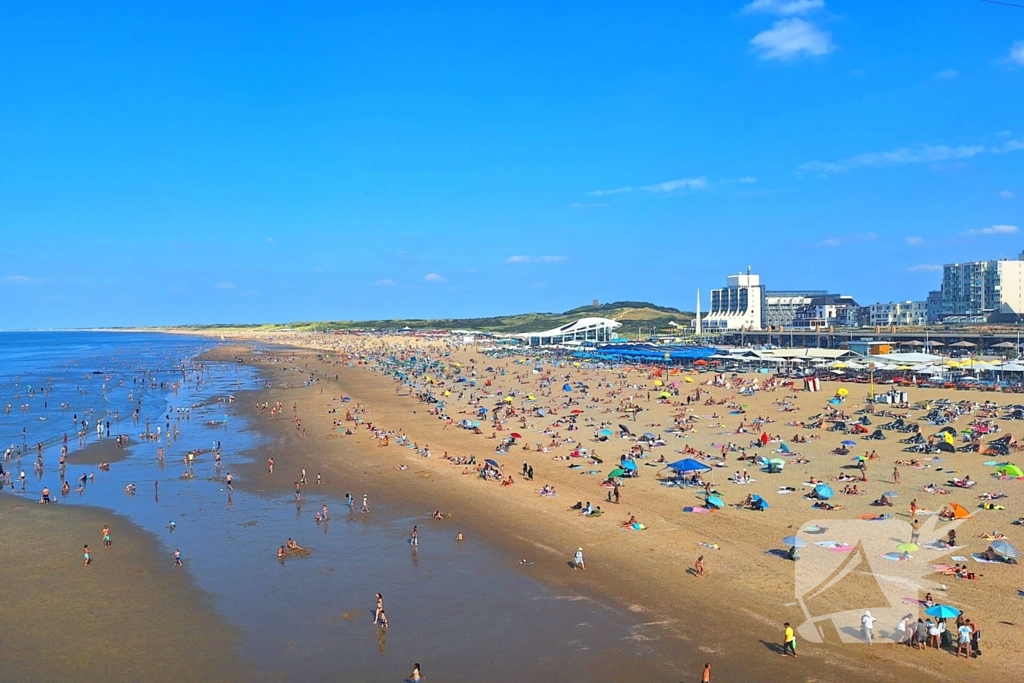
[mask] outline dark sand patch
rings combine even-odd
[[[3,598],[0,602],[0,650],[3,654],[2,680],[61,681],[149,680],[154,681],[219,681],[252,679],[236,657],[237,633],[219,622],[207,595],[193,585],[187,570],[173,567],[173,558],[150,536],[122,517],[96,509],[53,504],[46,506],[0,495],[0,511],[5,533],[0,534]],[[104,524],[110,524],[113,547],[105,551],[99,534]],[[83,567],[82,546],[88,542],[93,556],[92,566]]]

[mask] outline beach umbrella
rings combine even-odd
[[[618,467],[609,472],[607,476],[608,479],[611,479],[623,476],[626,472],[621,468]]]
[[[563,390],[566,392],[571,392],[572,388],[570,384],[567,383],[563,385]]]
[[[631,460],[625,460],[621,465],[622,468],[629,471],[634,471],[638,468],[635,462]]]
[[[1012,464],[998,468],[1000,469],[996,470],[1001,474],[1004,474],[1015,477],[1024,477],[1024,472],[1019,466]]]
[[[719,508],[719,509],[724,507],[724,502],[719,497],[713,496],[708,496],[706,502],[710,507]]]
[[[685,380],[686,383],[693,383],[694,381],[692,377],[686,377]]]
[[[575,409],[570,412],[573,414],[579,414],[583,413],[583,410],[577,409]]]
[[[898,497],[899,493],[895,491],[887,491],[882,494],[884,497],[889,498],[893,498]]]
[[[1003,540],[996,540],[998,541],[993,541],[990,547],[997,554],[1008,559],[1014,559],[1019,557],[1019,552],[1017,548],[1008,542]]]
[[[820,483],[815,486],[814,492],[819,498],[827,500],[834,496],[834,492],[832,488],[826,484]]]
[[[782,543],[788,546],[799,548],[806,547],[807,543],[799,537],[795,536],[787,536],[782,539]]]
[[[952,606],[940,604],[936,604],[925,609],[925,613],[929,616],[944,619],[955,618],[961,614],[960,610]]]
[[[853,446],[857,445],[855,441],[851,440],[845,440],[841,442],[841,445],[848,446]]]
[[[661,380],[655,380],[653,384],[657,387],[663,386],[663,381]]]
[[[671,397],[670,393],[666,391],[664,391],[659,393],[659,398],[667,399]]]
[[[521,434],[514,432],[509,435],[513,438],[518,439],[519,439],[523,438]]]
[[[532,395],[528,395],[527,398],[527,400],[532,401],[536,401],[536,397]]]
[[[502,400],[506,403],[511,403],[513,402],[513,398],[509,396],[507,397],[506,397]]]
[[[611,436],[613,435],[613,431],[609,429],[603,429],[599,432],[601,436]]]
[[[916,544],[912,543],[902,543],[896,546],[896,550],[903,552],[916,552],[919,548]]]
[[[485,462],[486,464],[491,466],[495,468],[499,468],[499,463],[496,461],[492,459],[486,459]]]
[[[841,396],[846,396],[849,394],[849,390],[844,387],[840,387],[836,392],[836,395]]]
[[[780,469],[784,468],[786,464],[786,461],[780,458],[775,458],[768,461],[769,465],[777,467]]]

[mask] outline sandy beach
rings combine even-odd
[[[208,596],[196,588],[187,570],[176,568],[154,538],[121,516],[91,508],[58,504],[44,505],[0,495],[0,514],[4,522],[4,532],[0,537],[0,554],[3,558],[3,598],[0,602],[0,651],[4,652],[0,681],[103,681],[158,680],[162,681],[245,680],[248,668],[237,656],[237,632],[221,623]],[[105,524],[111,528],[112,547],[105,549],[100,535]],[[81,547],[88,543],[93,561],[85,567]]]
[[[279,422],[278,467],[305,466],[360,492],[385,492],[453,515],[443,524],[485,537],[505,550],[509,562],[529,557],[531,574],[557,586],[571,586],[612,601],[662,628],[665,639],[687,642],[688,658],[674,663],[679,671],[692,671],[707,657],[724,676],[766,672],[777,678],[828,680],[891,679],[910,673],[923,680],[944,678],[952,671],[1010,681],[1018,674],[1012,656],[1019,615],[1016,566],[1001,564],[972,567],[983,576],[974,581],[936,575],[929,577],[949,587],[937,601],[957,606],[984,628],[985,657],[959,660],[946,652],[841,644],[834,629],[823,644],[802,644],[800,660],[784,660],[777,655],[783,621],[803,622],[794,600],[794,563],[777,556],[786,549],[779,540],[822,515],[854,517],[879,512],[871,503],[884,491],[899,490],[893,517],[909,520],[909,503],[935,511],[954,501],[976,513],[958,531],[964,553],[983,552],[989,543],[978,535],[999,528],[1013,540],[1013,520],[1021,514],[1017,481],[992,480],[980,454],[956,454],[944,465],[901,466],[901,484],[892,482],[894,462],[908,457],[894,432],[887,440],[857,444],[853,454],[875,450],[859,495],[836,494],[844,510],[817,512],[804,497],[812,476],[842,489],[836,478],[851,459],[829,454],[845,436],[783,426],[821,412],[835,385],[817,394],[779,389],[742,397],[746,413],[732,416],[727,407],[685,406],[684,396],[659,401],[651,371],[557,369],[558,376],[592,385],[627,379],[632,400],[643,409],[630,431],[664,433],[676,415],[696,415],[692,430],[653,451],[636,479],[625,480],[619,504],[607,502],[599,473],[635,443],[627,439],[596,442],[591,422],[574,434],[556,426],[558,396],[542,396],[535,375],[509,358],[490,361],[469,348],[455,350],[446,361],[493,383],[475,395],[516,392],[516,407],[531,390],[540,404],[556,408],[548,419],[510,420],[502,429],[526,436],[501,461],[517,483],[511,486],[483,482],[443,456],[476,456],[478,462],[490,456],[497,444],[486,421],[481,435],[455,427],[429,413],[429,405],[398,394],[394,380],[374,371],[371,360],[386,345],[392,352],[418,343],[404,339],[380,340],[349,337],[277,335],[257,341],[296,345],[332,353],[322,360],[313,352],[281,353],[289,362],[256,364],[273,375],[273,387],[262,394],[288,408],[279,416],[260,415],[263,423]],[[715,514],[684,513],[682,508],[701,505],[696,491],[661,486],[652,459],[676,460],[684,448],[711,453],[723,442],[746,446],[759,434],[735,432],[757,415],[771,420],[764,430],[789,442],[795,432],[809,437],[798,449],[808,463],[789,465],[782,474],[764,474],[729,452],[726,467],[715,469],[716,485],[728,506]],[[853,582],[838,594],[819,597],[810,606],[817,615],[877,601],[874,582]],[[628,419],[617,410],[623,391],[592,392],[577,417],[616,424]],[[1009,396],[914,389],[911,402],[935,398],[1008,402]],[[979,481],[977,488],[943,495],[920,492],[922,486],[966,474]],[[445,410],[455,422],[471,414],[468,390],[460,403],[452,391]],[[746,493],[760,493],[772,506],[764,513],[736,508]],[[1005,510],[978,510],[981,492],[1007,493]],[[403,433],[416,448],[382,444],[373,430]],[[595,519],[569,509],[578,499],[602,506],[604,514]],[[605,460],[596,467],[566,456],[579,445]],[[586,549],[587,572],[574,572],[566,565],[578,545]],[[702,386],[713,401],[737,402],[736,390]],[[357,404],[361,423],[345,422],[352,436],[334,426]],[[747,469],[756,481],[745,485],[726,481],[733,471]],[[697,578],[687,570],[703,555],[707,575]],[[523,459],[535,469],[532,483],[518,476]],[[221,348],[220,354],[253,359],[246,349]],[[863,406],[854,393],[841,407],[851,413]],[[632,515],[647,528],[638,532],[621,527]],[[555,498],[537,495],[545,483],[557,491]],[[711,377],[702,373],[682,390],[690,390]],[[878,632],[894,632],[894,624],[878,624]],[[415,348],[442,357],[442,348]],[[435,390],[445,391],[444,378],[437,376]],[[548,446],[548,452],[535,452],[536,441]],[[320,381],[305,386],[310,373]],[[782,413],[780,400],[792,405]]]

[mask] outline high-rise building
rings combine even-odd
[[[745,273],[728,276],[726,287],[712,290],[709,311],[703,320],[702,326],[705,331],[710,333],[744,329],[761,330],[764,325],[764,291],[758,275],[751,274],[749,266]]]
[[[929,291],[926,300],[926,319],[929,324],[937,322],[941,319],[942,313],[942,290],[937,290]]]
[[[942,288],[942,318],[984,318],[993,313],[1001,312],[1021,315],[1024,310],[1024,254],[1017,260],[996,260],[949,264],[944,265]]]
[[[832,327],[859,327],[859,319],[860,307],[853,298],[845,295],[825,294],[826,295],[812,297],[810,302],[797,310],[793,323],[794,328],[803,330],[810,329],[826,329]]]

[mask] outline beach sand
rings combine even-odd
[[[0,604],[0,650],[3,662],[0,672],[1,681],[211,681],[246,680],[248,671],[236,656],[237,633],[220,622],[208,597],[194,586],[186,569],[173,567],[173,559],[159,547],[157,540],[121,517],[93,508],[58,504],[43,505],[8,496],[0,496],[2,589]],[[112,548],[104,549],[100,533],[105,523],[111,527]],[[93,564],[83,567],[82,547],[88,542]]]
[[[500,546],[512,562],[524,556],[535,562],[530,574],[551,584],[601,596],[664,628],[665,652],[677,658],[679,671],[694,670],[704,658],[714,662],[719,675],[825,680],[945,679],[951,674],[1012,681],[1020,676],[1016,637],[1022,618],[1017,596],[1018,566],[971,564],[984,578],[974,582],[936,575],[927,577],[949,586],[937,599],[960,607],[984,629],[985,657],[973,660],[956,659],[948,653],[840,643],[836,631],[826,628],[824,644],[801,643],[800,660],[784,660],[777,654],[783,620],[798,625],[806,618],[794,602],[794,564],[767,553],[785,549],[780,540],[809,521],[832,515],[845,519],[880,510],[869,505],[882,491],[898,489],[897,507],[886,510],[907,521],[909,500],[932,510],[957,501],[977,514],[958,530],[965,554],[986,549],[980,533],[999,528],[1015,542],[1011,521],[1021,513],[1019,482],[990,480],[985,455],[952,454],[944,469],[901,467],[901,485],[891,483],[892,463],[904,456],[898,433],[890,432],[886,441],[857,443],[854,453],[876,449],[880,457],[868,464],[867,495],[835,497],[847,510],[832,513],[813,510],[803,494],[810,476],[831,481],[851,459],[828,454],[846,436],[782,426],[820,412],[839,384],[825,384],[822,394],[778,390],[739,398],[733,389],[707,388],[713,398],[747,404],[746,415],[730,415],[727,407],[694,406],[691,413],[700,417],[695,432],[653,451],[670,461],[683,457],[674,451],[687,446],[706,452],[722,441],[747,446],[756,434],[733,434],[739,424],[759,415],[776,421],[766,429],[788,441],[794,432],[821,437],[797,448],[811,463],[787,467],[783,474],[767,475],[730,454],[729,466],[714,473],[729,507],[713,515],[686,514],[682,508],[700,503],[694,491],[663,487],[655,477],[660,468],[640,466],[641,478],[627,481],[619,505],[606,502],[600,475],[586,475],[553,457],[567,455],[572,445],[552,448],[550,454],[515,450],[498,458],[518,480],[513,487],[484,482],[441,457],[443,453],[491,457],[495,446],[485,420],[483,435],[449,426],[428,413],[429,406],[396,393],[394,380],[357,363],[359,356],[388,343],[397,348],[420,342],[323,335],[275,335],[258,341],[307,346],[335,354],[321,361],[311,352],[295,352],[291,363],[256,363],[271,375],[273,387],[258,394],[264,400],[281,400],[286,408],[277,418],[253,414],[262,427],[278,430],[274,453],[278,471],[322,471],[326,484],[348,492],[397,497],[454,515],[445,524]],[[628,391],[643,408],[632,431],[662,433],[681,406],[657,401],[650,370],[627,370],[626,382],[642,388]],[[509,368],[505,378],[490,372],[496,390],[539,391],[529,367],[513,365],[512,359],[489,360],[464,347],[445,360],[465,366]],[[394,444],[383,448],[365,426],[346,437],[332,423],[358,402],[367,410],[361,418],[380,429],[401,430],[420,447],[430,444],[431,458]],[[854,581],[837,594],[816,599],[808,606],[815,615],[877,603],[877,584]],[[605,472],[631,444],[628,440],[593,443],[590,426],[574,433],[579,442],[604,458],[605,465],[585,468]],[[597,403],[585,404],[580,417],[627,423],[613,398],[596,391]],[[932,481],[942,485],[956,470],[979,481],[977,488],[940,496],[917,491]],[[1011,395],[914,389],[910,401],[938,398],[1012,401]],[[619,371],[568,368],[554,371],[594,385],[601,381],[623,382]],[[528,444],[552,439],[535,433],[550,427],[553,417],[505,425],[505,432],[520,431]],[[977,511],[981,491],[1008,492],[1006,511]],[[732,507],[749,491],[763,495],[773,507],[764,514]],[[578,500],[591,500],[606,511],[600,518],[587,518],[567,509]],[[586,549],[587,572],[572,572],[566,565],[577,545]],[[725,482],[733,470],[746,468],[758,482],[742,485]],[[842,408],[853,413],[867,387],[850,384],[851,396]],[[262,486],[278,486],[257,462],[248,474]],[[620,524],[632,514],[648,528],[642,532],[622,531]],[[686,571],[703,554],[708,575],[698,579]],[[456,421],[468,416],[452,394],[447,411]],[[524,458],[536,469],[533,483],[517,476]],[[553,484],[559,495],[551,499],[536,494],[542,484]],[[798,410],[783,414],[773,401],[788,399]],[[231,359],[244,352],[236,347],[218,350]],[[307,436],[292,424],[294,405]],[[311,372],[322,380],[308,388],[303,384]],[[893,631],[894,624],[877,624],[876,633]],[[557,395],[539,401],[551,406],[565,398]],[[701,373],[684,392],[711,377]],[[786,496],[775,493],[783,485],[797,489]],[[339,361],[345,348],[353,367]]]

